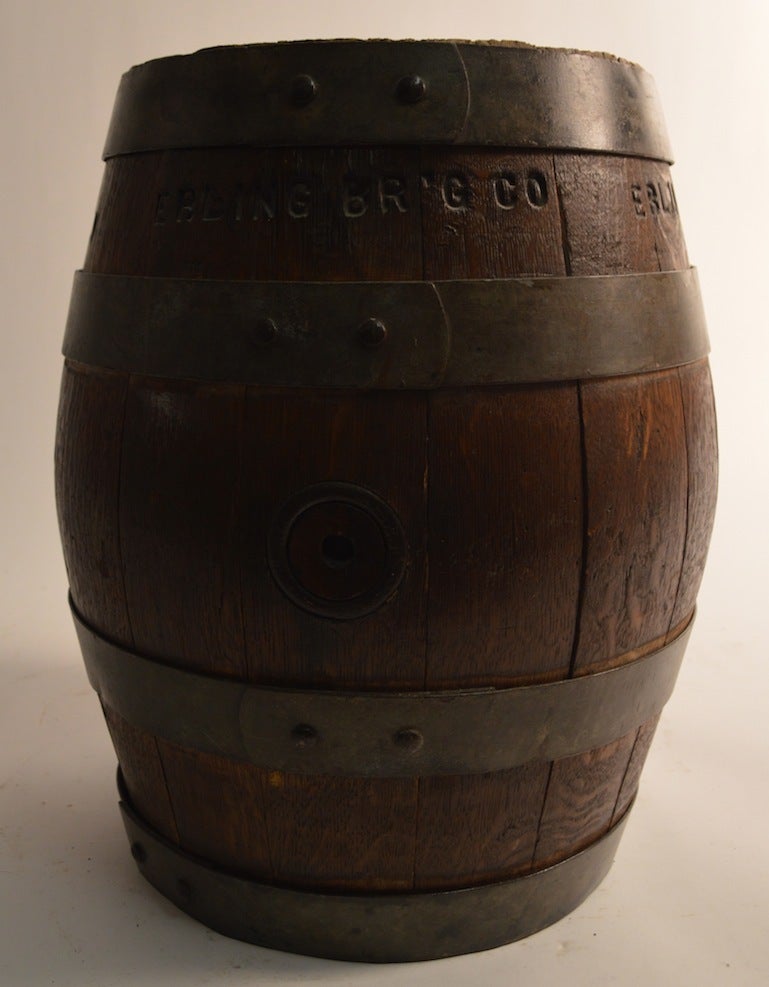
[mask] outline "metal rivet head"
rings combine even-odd
[[[293,79],[291,86],[291,101],[294,106],[299,107],[303,107],[309,104],[316,97],[318,90],[318,86],[316,82],[310,75],[304,74],[300,74]]]
[[[317,730],[309,724],[298,724],[291,730],[291,738],[295,747],[301,749],[314,746],[318,742],[319,738]]]
[[[259,319],[255,326],[254,335],[257,342],[264,345],[271,343],[277,337],[277,326],[274,320],[267,317]]]
[[[400,79],[396,88],[396,96],[401,103],[408,104],[416,104],[424,98],[427,89],[427,85],[424,79],[418,75],[409,75]]]
[[[359,326],[357,334],[359,342],[364,346],[369,348],[373,348],[377,347],[383,343],[387,336],[387,327],[379,320],[373,317],[366,320]]]
[[[400,748],[406,752],[412,753],[417,751],[424,745],[424,737],[418,730],[411,728],[403,728],[396,733],[393,738],[395,744]]]
[[[147,858],[147,853],[143,845],[139,842],[135,842],[131,845],[130,852],[134,859],[140,864],[145,862]]]
[[[176,883],[176,890],[179,897],[183,901],[188,902],[191,900],[193,895],[191,885],[183,878],[179,878]]]

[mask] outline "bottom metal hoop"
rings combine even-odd
[[[601,882],[609,870],[630,810],[606,834],[586,849],[549,868],[508,881],[441,892],[364,894],[322,893],[264,884],[217,868],[169,843],[140,818],[131,805],[119,770],[120,806],[132,853],[144,878],[187,914],[226,936],[274,949],[332,959],[377,963],[420,961],[485,950],[518,940],[549,926],[576,908]]]

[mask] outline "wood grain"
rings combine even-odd
[[[154,273],[154,256],[149,248],[152,234],[157,197],[158,174],[163,160],[163,154],[154,153],[112,158],[105,165],[94,220],[83,267],[86,271],[109,274],[113,273],[149,276]]]
[[[423,229],[424,277],[429,279],[488,278],[534,275],[562,275],[566,273],[561,238],[561,227],[552,156],[534,153],[514,153],[484,148],[452,149],[424,147],[421,153],[421,185]]]
[[[249,388],[246,414],[243,477],[243,540],[242,585],[249,672],[251,680],[333,688],[369,687],[422,689],[425,677],[426,486],[425,396],[419,392],[354,394],[314,391],[271,393]],[[373,492],[390,506],[402,524],[408,548],[407,570],[395,594],[374,613],[351,620],[334,620],[305,611],[285,596],[270,573],[265,546],[278,511],[291,497],[321,482],[349,482]]]
[[[492,685],[503,686],[563,677],[568,674],[576,623],[582,559],[582,468],[577,390],[574,384],[548,387],[447,390],[431,395],[429,480],[430,560],[428,688],[453,688]]]
[[[244,391],[243,386],[161,381],[135,377],[130,381],[123,438],[120,502],[120,525],[126,591],[137,651],[178,664],[223,675],[243,676],[246,668],[238,566],[238,491]]]
[[[584,674],[605,668],[617,654],[632,654],[639,646],[664,636],[670,627],[683,558],[686,523],[687,476],[683,411],[677,370],[589,382],[580,384],[584,432],[588,515],[582,602],[574,674]]]
[[[534,762],[512,770],[474,776],[446,776],[421,779],[417,835],[414,886],[420,890],[437,890],[511,878],[528,871],[531,865],[550,768],[547,762]]]
[[[304,887],[320,887],[329,889],[393,891],[411,889],[413,882],[418,778],[373,779],[293,775],[283,772],[268,772],[266,778],[265,803],[275,879]]]
[[[675,625],[693,611],[703,574],[714,520],[716,504],[718,457],[715,411],[709,366],[706,359],[678,369],[684,410],[688,471],[687,518],[686,547],[676,601],[671,620],[671,637],[675,632]]]
[[[659,720],[659,715],[641,725],[637,731],[631,754],[612,816],[612,825],[618,821],[627,810],[638,789],[640,778]]]
[[[561,153],[554,156],[555,172],[562,217],[568,273],[575,275],[595,275],[682,269],[689,266],[676,203],[668,167],[662,163],[629,159],[617,156]]]
[[[585,753],[562,759],[553,765],[545,800],[533,862],[535,869],[549,866],[587,846],[605,832],[610,825],[636,737],[636,730],[608,745]]]
[[[194,278],[304,280],[420,279],[422,272],[418,148],[224,148],[156,152],[109,160],[98,208],[99,218],[86,260],[86,268],[96,272]]]
[[[170,798],[178,824],[178,842],[184,850],[258,879],[269,880],[273,874],[270,854],[269,835],[264,806],[264,772],[251,765],[196,751],[186,750],[159,739],[158,748]]]
[[[125,597],[118,518],[121,440],[128,379],[121,375],[96,370],[65,362],[62,376],[55,451],[56,495],[59,524],[70,589],[76,608],[89,624],[102,630],[116,642],[131,645],[133,638]]]
[[[614,273],[682,269],[689,265],[668,165],[607,155],[502,151],[494,148],[378,148],[239,148],[172,150],[114,158],[107,162],[85,268],[94,272],[233,279],[338,280],[492,277]]]
[[[142,816],[167,839],[178,843],[179,837],[173,807],[171,802],[155,737],[136,728],[104,703],[102,709],[118,759],[131,802]]]

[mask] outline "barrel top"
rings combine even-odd
[[[103,157],[161,149],[235,146],[488,145],[521,149],[580,150],[672,160],[663,118],[652,77],[637,64],[603,53],[539,47],[511,41],[310,40],[205,48],[193,54],[164,57],[133,67],[121,78]]]

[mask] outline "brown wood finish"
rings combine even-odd
[[[179,839],[186,850],[259,879],[283,881],[305,887],[371,888],[378,890],[410,889],[413,879],[413,852],[418,779],[381,779],[368,781],[352,778],[293,775],[186,750],[161,740],[159,747],[169,793],[179,820]]]
[[[265,801],[275,879],[307,887],[339,889],[406,890],[412,888],[418,779],[408,778],[368,779],[320,776],[302,776],[270,771],[266,774]]]
[[[716,507],[718,453],[715,411],[710,373],[707,361],[701,361],[678,369],[682,396],[686,434],[688,470],[688,503],[686,548],[676,602],[671,621],[671,635],[677,623],[693,610],[704,570]]]
[[[242,486],[243,520],[242,589],[249,671],[251,680],[332,688],[382,688],[421,689],[425,681],[426,583],[426,463],[425,396],[417,392],[349,394],[335,392],[265,393],[253,388],[248,393]],[[303,610],[285,596],[270,573],[264,548],[275,514],[288,498],[312,485],[331,481],[351,482],[374,492],[392,506],[402,524],[409,549],[409,564],[397,593],[374,613],[352,620],[332,620]]]
[[[152,152],[108,160],[84,268],[96,272],[196,278],[304,280],[381,280],[622,273],[686,268],[688,261],[668,166],[663,163],[589,154],[502,152],[497,149],[397,148],[345,149],[337,148],[229,149]]]
[[[457,887],[514,877],[530,870],[550,769],[547,762],[534,762],[512,770],[474,776],[447,776],[421,779],[414,877],[414,887],[420,890]]]
[[[272,872],[268,827],[264,807],[264,773],[251,765],[181,748],[160,739],[157,744],[165,783],[178,823],[178,843],[190,852],[217,862],[222,866],[265,879],[270,879]]]
[[[421,188],[423,227],[424,277],[428,279],[499,278],[530,275],[566,275],[552,155],[502,152],[486,148],[458,149],[447,155],[445,148],[423,148],[421,155]]]
[[[418,149],[392,147],[365,149],[326,148],[234,149],[167,151],[113,159],[107,162],[95,229],[86,259],[86,268],[98,272],[193,278],[303,280],[421,279],[422,267]],[[134,157],[138,159],[140,173],[138,185]]]
[[[659,721],[659,715],[641,725],[637,731],[631,755],[622,783],[611,820],[612,825],[618,821],[627,810],[638,789],[641,773]]]
[[[609,827],[635,742],[636,730],[604,747],[563,759],[553,764],[544,804],[533,861],[535,869],[549,866],[587,846]]]
[[[130,645],[134,642],[125,600],[119,527],[117,520],[120,473],[120,448],[128,381],[124,376],[65,364],[62,377],[56,441],[56,495],[60,530],[70,589],[75,605],[86,620],[119,642]]]
[[[688,262],[675,196],[667,164],[645,160],[586,154],[558,154],[554,156],[558,196],[561,208],[568,273],[575,275],[598,275],[685,269]]]
[[[442,390],[430,397],[429,509],[431,536],[430,549],[428,688],[503,686],[567,677],[569,671],[580,588],[583,510],[579,412],[576,386],[570,384],[538,388]]]
[[[617,655],[633,651],[645,643],[664,636],[670,627],[683,558],[686,529],[687,472],[683,411],[677,370],[626,378],[616,378],[580,384],[585,450],[587,502],[587,521],[582,602],[574,664],[575,674],[586,674],[609,666]]]
[[[127,601],[132,618],[135,646],[138,652],[217,674],[244,677],[246,668],[237,553],[239,545],[239,471],[244,387],[239,386],[160,381],[133,377],[130,382],[123,437],[119,520]]]
[[[422,689],[529,682],[592,672],[642,655],[688,619],[702,572],[713,511],[715,436],[709,377],[704,363],[658,374],[558,385],[396,393],[277,390],[156,381],[65,367],[57,457],[60,516],[73,595],[82,612],[103,634],[167,661],[258,682],[332,688]],[[668,168],[661,163],[589,154],[509,152],[494,148],[287,148],[153,152],[109,160],[85,266],[95,272],[194,278],[336,280],[440,279],[624,273],[676,269],[688,264]],[[184,848],[243,873],[296,886],[387,890],[447,888],[503,879],[567,856],[596,839],[630,803],[654,729],[649,724],[601,749],[560,761],[481,776],[404,779],[323,778],[268,772],[156,741],[105,712],[137,808]],[[276,511],[300,490],[329,480],[359,484],[387,500],[400,519],[408,546],[407,570],[395,595],[374,613],[352,620],[330,620],[297,607],[274,582],[264,550]]]
[[[147,821],[169,840],[179,843],[180,837],[172,803],[168,793],[156,738],[149,734],[136,728],[113,710],[103,704],[102,708],[114,747],[118,757],[124,780],[132,802]]]

